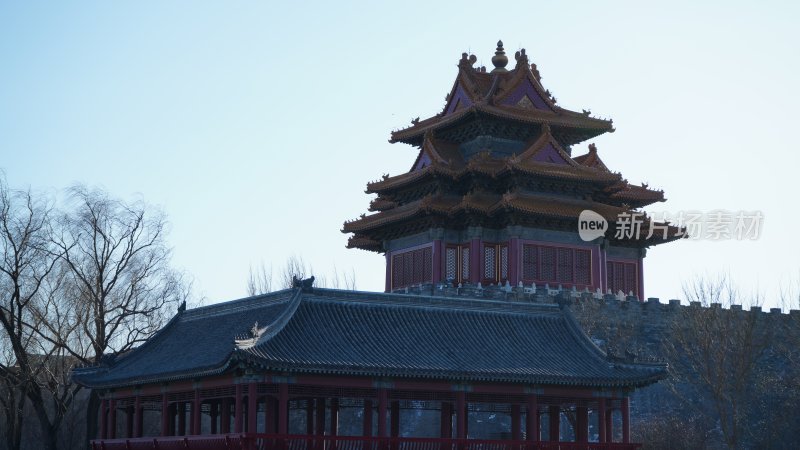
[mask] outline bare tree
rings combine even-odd
[[[176,306],[187,297],[182,275],[169,267],[171,252],[164,239],[166,222],[164,214],[140,201],[129,204],[110,198],[105,192],[76,185],[69,191],[75,207],[61,218],[60,229],[55,241],[69,275],[69,298],[64,298],[75,310],[85,342],[64,343],[74,356],[98,363],[104,354],[124,352],[144,341],[165,323],[165,313],[170,305]],[[83,344],[90,346],[86,354]]]
[[[69,190],[72,208],[60,218],[56,235],[53,241],[59,252],[65,275],[61,296],[55,296],[46,311],[56,312],[48,316],[48,337],[73,357],[83,363],[100,363],[105,355],[122,353],[145,341],[164,324],[170,311],[189,296],[188,286],[182,274],[172,269],[169,264],[171,252],[165,241],[166,221],[164,214],[141,201],[126,203],[112,198],[103,191],[78,185]],[[89,401],[88,436],[93,435],[99,399],[93,394]],[[65,334],[72,327],[80,332]]]
[[[262,261],[257,269],[254,269],[252,265],[250,266],[248,275],[247,286],[247,291],[249,296],[253,296],[266,293],[272,292],[273,288],[273,270],[271,265],[267,267]]]
[[[672,368],[671,387],[684,403],[705,417],[709,423],[718,428],[724,443],[730,448],[738,448],[754,439],[752,418],[748,412],[759,401],[759,395],[756,391],[762,362],[767,352],[771,336],[769,327],[764,326],[760,315],[741,310],[741,298],[727,278],[716,281],[700,280],[685,289],[685,295],[692,305],[682,310],[672,323],[669,339],[664,339],[664,349]],[[748,303],[752,305],[760,304],[759,297],[752,297]]]
[[[0,344],[3,354],[0,370],[4,391],[0,399],[5,417],[6,433],[6,445],[11,449],[18,449],[20,445],[25,402],[29,399],[40,420],[47,412],[44,404],[46,395],[40,383],[42,372],[46,367],[54,347],[46,344],[43,348],[35,327],[41,320],[32,312],[40,293],[57,260],[50,238],[50,205],[34,198],[30,191],[13,191],[8,188],[4,178],[0,177],[0,324],[3,334]],[[46,441],[46,448],[53,448]]]
[[[335,264],[334,266],[332,276],[326,286],[335,289],[353,290],[357,289],[355,272],[353,268],[348,272],[340,272]]]
[[[248,295],[252,296],[271,292],[276,289],[287,289],[292,287],[294,277],[305,278],[315,275],[315,286],[337,289],[356,290],[356,278],[354,269],[349,272],[339,272],[335,265],[331,277],[315,272],[313,266],[305,261],[301,256],[293,255],[287,259],[283,266],[277,273],[277,281],[272,266],[268,266],[262,261],[255,270],[251,264],[248,275],[247,288]]]
[[[125,203],[111,198],[103,191],[77,186],[69,190],[71,203],[67,211],[56,218],[50,202],[29,192],[11,190],[0,176],[0,356],[0,406],[3,412],[6,447],[15,450],[20,447],[22,426],[27,405],[38,420],[40,448],[57,449],[60,428],[67,415],[75,411],[74,402],[81,388],[70,381],[70,372],[77,364],[95,364],[101,362],[105,355],[124,352],[144,341],[165,323],[170,307],[187,300],[190,288],[183,275],[169,267],[170,251],[164,239],[166,224],[164,215],[142,202]],[[97,416],[98,399],[94,395],[89,398],[87,425],[91,436]],[[62,442],[69,447],[81,436],[61,432]],[[83,423],[72,416],[69,423]]]

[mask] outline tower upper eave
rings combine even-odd
[[[613,121],[592,117],[589,111],[576,112],[557,106],[555,97],[541,85],[540,76],[535,64],[530,64],[524,48],[516,53],[516,67],[510,70],[486,72],[485,67],[473,67],[477,57],[464,53],[458,65],[459,71],[444,108],[439,114],[423,120],[415,119],[409,127],[395,131],[391,135],[390,143],[401,142],[420,146],[426,133],[433,132],[440,134],[477,121],[486,123],[499,122],[506,127],[534,127],[532,133],[536,133],[535,127],[546,124],[553,128],[553,133],[562,145],[569,146],[614,130]]]

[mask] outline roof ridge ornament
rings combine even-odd
[[[528,57],[524,48],[521,49],[515,53],[516,67],[517,68],[528,65],[529,61]]]
[[[261,336],[266,332],[269,327],[269,325],[262,328],[258,328],[258,322],[256,321],[250,331],[252,337],[240,339],[235,339],[235,344],[237,348],[241,349],[245,349],[253,347],[258,341]]]
[[[535,63],[531,63],[530,65],[530,69],[533,75],[536,80],[537,81],[541,83],[541,78],[542,78],[536,64]]]
[[[464,51],[458,65],[459,67],[468,68],[472,68],[477,61],[477,57],[473,54],[469,54],[465,52]]]
[[[506,70],[505,67],[508,63],[508,58],[505,53],[502,40],[497,41],[497,46],[495,54],[492,58],[492,62],[495,67],[492,71],[492,73],[501,72],[507,72],[507,68]]]
[[[313,284],[315,280],[315,276],[312,275],[310,278],[304,279],[299,278],[295,275],[293,275],[292,280],[292,288],[300,288],[304,292],[313,292]],[[361,217],[362,219],[365,217]]]

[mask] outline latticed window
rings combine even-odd
[[[484,249],[484,278],[489,279],[495,279],[496,263],[496,248],[493,246],[486,246]]]
[[[458,247],[447,247],[445,251],[445,278],[448,280],[456,280],[458,276]]]
[[[637,263],[632,262],[607,261],[607,279],[608,287],[615,295],[621,290],[626,296],[632,292],[635,296],[638,291]]]
[[[508,247],[504,244],[484,244],[484,282],[498,283],[507,279],[508,275]]]
[[[463,246],[461,249],[461,280],[469,280],[470,276],[470,248],[467,246]]]
[[[537,246],[529,245],[524,245],[522,253],[522,278],[525,280],[539,280],[538,259],[539,248]]]
[[[413,273],[412,278],[415,280],[421,280],[424,268],[423,256],[423,252],[419,251],[413,251],[412,254],[413,261],[412,262],[412,267]]]
[[[635,295],[637,291],[636,287],[636,281],[637,277],[635,264],[625,264],[624,274],[625,282],[625,291],[626,295],[632,293]]]
[[[430,247],[427,247],[392,255],[392,288],[394,289],[424,283],[428,283],[432,282],[432,251]]]
[[[540,247],[541,264],[540,268],[542,281],[557,281],[556,276],[556,249],[553,247]]]
[[[445,252],[445,279],[456,284],[469,280],[469,247],[465,245],[463,246],[457,246],[456,245],[446,247]]]
[[[499,258],[500,272],[500,280],[504,280],[508,279],[508,246],[500,246],[500,254]]]
[[[413,252],[407,252],[403,254],[403,286],[409,285],[413,284]]]
[[[403,254],[397,254],[392,256],[392,286],[397,286],[402,285],[403,279]]]
[[[591,261],[590,263],[591,253],[589,250],[575,250],[575,283],[581,285],[591,285]]]
[[[525,283],[535,282],[540,283],[553,283],[571,285],[577,285],[578,287],[591,286],[591,251],[589,250],[550,246],[526,244],[522,248],[522,278]]]
[[[557,255],[558,261],[557,280],[562,283],[572,283],[574,279],[574,266],[573,268],[574,260],[574,250],[567,248],[558,248]]]

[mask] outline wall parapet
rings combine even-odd
[[[800,310],[792,309],[784,314],[782,308],[770,308],[765,312],[761,306],[750,306],[747,311],[741,304],[723,305],[719,303],[712,303],[705,305],[698,301],[683,302],[679,299],[669,299],[665,304],[657,297],[650,297],[642,302],[637,296],[594,292],[571,289],[554,288],[547,285],[516,286],[504,285],[483,286],[479,283],[454,286],[443,283],[437,284],[427,283],[396,290],[392,293],[425,296],[491,300],[500,301],[571,305],[593,302],[605,308],[657,313],[662,312],[667,313],[696,308],[701,308],[760,315],[766,317],[779,317],[800,319]]]

